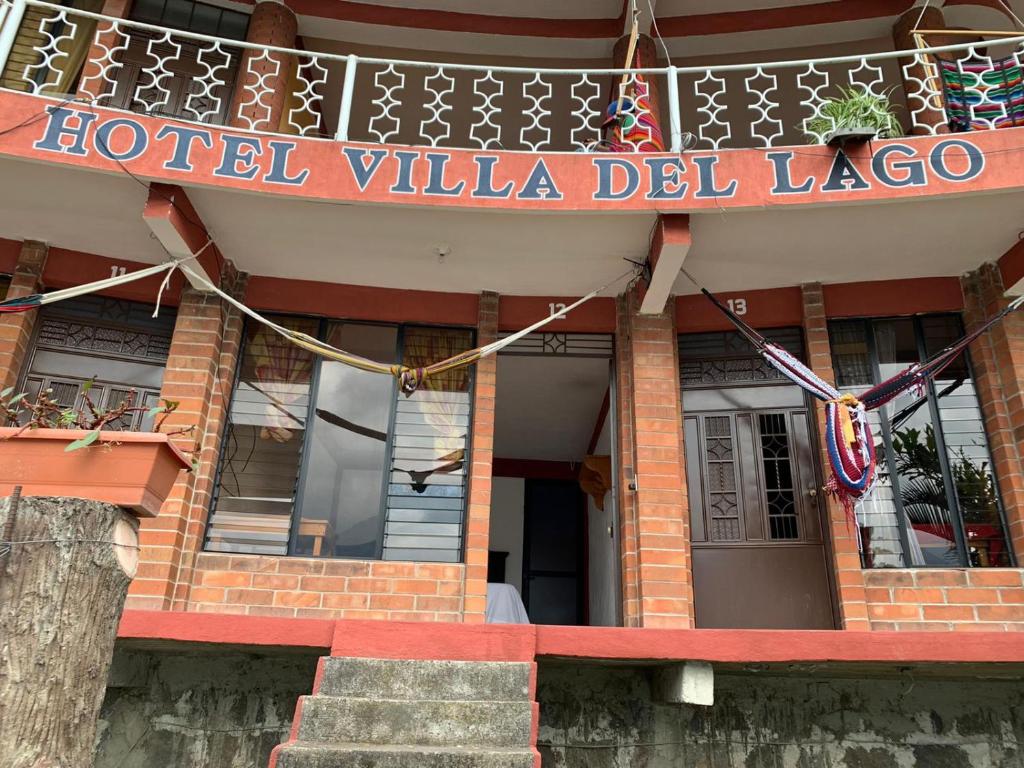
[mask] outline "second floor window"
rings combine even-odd
[[[998,491],[968,356],[964,353],[919,392],[910,390],[877,411],[869,412],[875,439],[879,476],[876,488],[858,508],[865,567],[956,566],[1003,567],[1012,565]],[[857,393],[892,376],[912,364],[927,359],[963,335],[960,319],[952,314],[909,318],[832,321],[829,330],[838,388]]]
[[[318,359],[268,329],[249,325],[219,473],[218,493],[207,531],[207,551],[345,558],[453,562],[461,560],[468,441],[471,369],[464,368],[434,377],[409,398],[400,393],[393,378]],[[278,318],[278,322],[324,339],[335,346],[377,361],[419,367],[472,348],[473,334],[470,330],[320,321],[300,318]]]

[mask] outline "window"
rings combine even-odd
[[[135,0],[129,16],[131,20],[218,37],[245,41],[250,16],[243,13],[189,0]]]
[[[878,456],[878,482],[871,496],[859,508],[865,567],[956,566],[1003,567],[1012,565],[1001,508],[977,396],[974,387],[967,353],[962,354],[921,392],[910,391],[878,410],[869,412]],[[836,321],[829,324],[832,352],[839,388],[857,393],[938,352],[963,335],[959,317],[948,315],[908,318]]]
[[[239,46],[202,41],[178,35],[156,33],[148,30],[125,26],[129,39],[120,56],[120,66],[113,70],[116,81],[106,106],[215,124],[226,124],[242,50]],[[246,14],[188,0],[135,0],[129,19],[173,29],[237,40],[245,40],[249,18]]]
[[[218,495],[208,529],[206,548],[211,551],[344,558],[454,562],[461,560],[471,369],[464,368],[429,378],[422,389],[408,397],[400,393],[393,378],[314,357],[267,328],[249,325],[219,475]],[[276,318],[281,323],[378,362],[422,366],[470,349],[474,336],[467,330]]]
[[[158,318],[151,317],[153,306],[95,296],[73,300],[67,300],[41,309],[32,356],[23,385],[29,400],[34,400],[42,389],[53,389],[52,398],[65,407],[82,407],[85,397],[84,382],[91,381],[88,397],[96,407],[105,409],[119,406],[133,390],[135,405],[148,408],[157,405],[175,320],[174,310],[163,308]],[[135,413],[129,421],[109,427],[147,430],[153,423],[144,413]]]

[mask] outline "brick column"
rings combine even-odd
[[[223,305],[215,295],[186,288],[182,294],[161,390],[161,399],[179,402],[179,407],[165,423],[164,431],[194,426],[193,432],[173,437],[180,448],[190,452],[197,449],[198,467],[181,477],[156,518],[143,521],[140,532],[141,553],[138,573],[130,588],[127,607],[153,609],[185,608],[194,560],[201,546],[206,517],[212,495],[223,424],[230,400],[230,391],[241,345],[242,321],[238,312]],[[233,272],[221,277],[221,284],[238,296],[244,289],[245,277]]]
[[[911,120],[916,124],[911,130],[911,134],[922,134],[931,132],[923,126],[934,126],[937,133],[948,133],[947,119],[944,111],[941,82],[934,66],[926,66],[910,58],[900,58],[898,62]],[[896,50],[914,50],[918,47],[911,30],[917,28],[938,30],[947,28],[941,8],[927,7],[922,17],[920,7],[912,7],[901,16],[894,25],[892,34]],[[966,42],[963,38],[929,36],[926,43],[936,46]],[[929,63],[934,62],[934,57],[929,57]],[[916,24],[920,16],[920,25]]]
[[[471,441],[467,497],[468,501],[465,554],[466,561],[463,620],[468,623],[483,623],[486,612],[487,570],[491,503],[497,359],[493,355],[476,363],[473,399]],[[499,297],[497,293],[485,292],[480,295],[477,340],[478,346],[493,342],[497,338]]]
[[[997,482],[1005,508],[1011,544],[1019,562],[1024,561],[1024,470],[1024,363],[1024,317],[1013,312],[972,344],[969,349],[975,384],[985,422]],[[963,276],[962,283],[965,301],[964,320],[968,330],[974,329],[1008,304],[999,268],[993,264],[986,264],[978,270]]]
[[[819,503],[826,504],[828,527],[826,533],[830,538],[832,563],[842,627],[848,630],[869,630],[870,626],[868,619],[865,586],[855,529],[850,522],[844,508],[834,499],[823,493],[818,493]],[[819,283],[801,285],[803,300],[803,326],[808,353],[808,364],[816,375],[830,382],[835,382],[822,289]],[[829,464],[825,442],[825,414],[823,405],[816,402],[814,406],[820,450],[820,462],[823,472],[827,473]]]
[[[231,109],[231,126],[266,131],[277,131],[288,97],[287,88],[294,57],[288,54],[268,53],[258,49],[247,49],[241,58],[237,85]],[[255,6],[248,26],[247,43],[295,49],[298,22],[293,12],[279,0],[260,0]]]
[[[688,628],[693,625],[693,607],[688,510],[683,455],[682,417],[673,302],[662,315],[640,315],[638,293],[634,290],[619,298],[619,318],[616,343],[620,349],[617,393],[621,448],[620,474],[621,514],[624,520],[623,531],[624,615],[632,626]]]
[[[113,86],[111,82],[103,77],[104,71],[116,63],[106,58],[109,52],[125,43],[125,26],[118,30],[110,29],[107,23],[101,22],[85,59],[76,95],[86,101],[102,101],[102,97],[108,95]],[[119,19],[127,17],[131,6],[131,0],[106,0],[100,12],[104,15]],[[116,73],[111,72],[112,79]]]
[[[649,35],[641,34],[638,38],[635,52],[631,68],[637,68],[638,59],[641,68],[655,68],[659,66],[657,44]],[[613,50],[613,67],[619,69],[627,68],[625,59],[628,52],[629,36],[623,36],[616,43]],[[661,88],[658,76],[647,79],[650,89],[650,99],[653,112],[660,124],[660,94]],[[611,99],[618,98],[618,89],[621,82],[621,75],[616,75],[613,80],[612,93]]]
[[[29,351],[32,336],[38,316],[38,309],[25,312],[0,315],[0,390],[16,386]],[[38,293],[42,288],[41,277],[48,253],[48,245],[37,241],[25,241],[22,246],[8,290],[6,298],[11,299]]]

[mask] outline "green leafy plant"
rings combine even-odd
[[[837,131],[849,129],[872,129],[878,138],[893,138],[903,135],[903,130],[887,95],[875,95],[859,87],[839,88],[841,96],[825,101],[815,115],[804,122],[803,129],[810,143],[814,144],[821,143],[831,134]]]
[[[10,387],[0,391],[0,426],[20,427],[11,437],[15,437],[27,430],[46,428],[51,429],[85,430],[88,434],[67,444],[65,451],[73,451],[85,448],[96,443],[104,429],[123,430],[135,414],[144,413],[148,419],[155,419],[153,432],[162,432],[165,421],[180,406],[177,401],[162,400],[160,405],[148,408],[135,405],[136,392],[133,388],[117,406],[110,408],[99,408],[91,398],[92,380],[83,384],[81,391],[81,403],[72,408],[63,406],[52,398],[53,389],[41,390],[34,402],[29,400],[25,391],[14,395],[14,388]],[[188,434],[194,430],[194,426],[167,431],[168,435]]]

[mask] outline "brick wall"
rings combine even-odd
[[[466,555],[464,620],[473,623],[484,622],[486,611],[487,569],[491,502],[497,368],[497,356],[491,356],[476,363],[473,399],[466,524]],[[499,300],[497,293],[485,292],[480,296],[477,336],[477,344],[482,345],[497,340]]]
[[[842,505],[824,493],[818,493],[819,502],[827,506],[827,529],[824,534],[829,538],[832,569],[842,628],[850,630],[869,630],[864,580],[855,532]],[[803,326],[809,366],[820,378],[830,382],[835,382],[823,295],[820,283],[801,285],[803,304]],[[823,476],[827,476],[829,464],[824,440],[825,430],[824,405],[816,403],[814,407],[819,445],[819,462]]]
[[[866,594],[872,630],[983,631],[1024,631],[1024,572],[1020,569],[878,569],[865,572]]]
[[[1011,546],[1020,562],[1024,555],[1024,473],[1022,469],[1021,447],[1024,442],[1024,318],[1017,312],[1005,318],[971,345],[969,349],[976,388],[985,422],[995,474],[1005,509]],[[999,269],[992,263],[961,278],[964,295],[964,323],[968,330],[973,329],[1006,306],[1007,302]]]
[[[464,565],[358,561],[225,555],[201,552],[196,559],[193,584],[186,609],[192,611],[309,618],[332,618],[457,622],[462,620],[463,582],[466,570]]]
[[[0,315],[0,390],[16,385],[29,351],[32,335],[38,315],[37,311]],[[34,241],[25,241],[22,245],[13,275],[6,294],[7,300],[37,293],[41,288],[40,278],[45,265],[48,249],[45,244]]]
[[[130,588],[127,607],[144,609],[180,608],[187,600],[192,562],[201,545],[207,513],[211,499],[221,437],[241,341],[242,323],[239,312],[224,305],[215,295],[187,289],[182,294],[161,390],[161,399],[179,402],[179,407],[164,424],[164,431],[194,427],[194,431],[174,436],[175,442],[185,451],[198,450],[199,465],[195,471],[182,475],[156,518],[142,521],[140,532],[140,561],[138,573]],[[244,293],[245,278],[228,268],[220,280],[226,289],[240,295]]]
[[[622,417],[629,413],[629,440],[623,454],[619,481],[624,500],[622,518],[632,517],[632,530],[624,531],[624,574],[629,572],[635,585],[634,606],[626,614],[631,626],[687,628],[693,626],[693,607],[689,526],[683,455],[682,416],[678,375],[678,353],[672,302],[662,315],[640,315],[636,290],[621,298],[616,344],[623,349],[617,395],[620,424],[627,423]],[[636,491],[629,490],[635,478]]]

